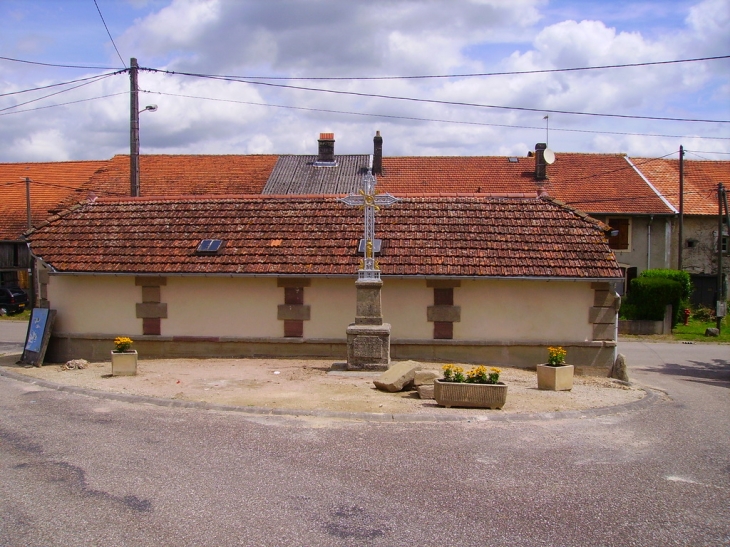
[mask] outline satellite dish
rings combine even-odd
[[[556,158],[555,154],[552,150],[548,149],[545,149],[543,155],[546,164],[552,164],[554,163]]]

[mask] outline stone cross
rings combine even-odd
[[[380,269],[374,258],[373,245],[375,238],[375,213],[380,207],[389,206],[400,200],[388,193],[382,194],[375,194],[376,177],[369,171],[363,178],[362,187],[357,194],[351,194],[338,200],[349,206],[356,206],[364,209],[364,238],[365,242],[364,257],[358,273],[358,279],[380,280]]]

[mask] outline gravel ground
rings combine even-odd
[[[625,404],[642,398],[646,392],[636,386],[627,386],[607,378],[575,376],[573,389],[569,393],[537,390],[536,372],[503,367],[500,380],[508,385],[507,402],[502,410],[441,408],[432,400],[421,400],[415,391],[388,393],[377,390],[372,382],[380,373],[342,371],[330,360],[234,359],[177,359],[139,360],[137,376],[111,377],[111,362],[90,363],[85,369],[63,370],[61,365],[47,365],[39,368],[18,366],[5,359],[3,365],[7,370],[60,384],[76,386],[96,390],[235,406],[247,406],[301,410],[322,410],[342,412],[461,414],[486,413],[528,413],[579,410]],[[424,370],[440,370],[441,363],[422,363]]]

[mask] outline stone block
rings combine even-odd
[[[616,319],[616,311],[612,308],[597,307],[593,307],[589,309],[589,322],[596,324],[613,324]]]
[[[442,376],[439,372],[430,370],[419,370],[415,372],[414,380],[413,382],[415,386],[429,385],[433,385],[435,379],[439,378]]]
[[[459,306],[437,305],[427,307],[427,321],[432,322],[460,322],[460,315],[461,307]]]
[[[310,320],[311,309],[309,305],[291,305],[286,304],[277,306],[277,320],[295,320],[306,321]]]
[[[627,366],[624,354],[618,354],[613,366],[610,371],[608,377],[616,379],[625,382],[629,382],[629,379],[627,371]]]
[[[461,280],[453,280],[431,279],[427,279],[426,282],[428,288],[457,288],[461,286]]]
[[[416,371],[420,370],[422,366],[419,362],[413,361],[402,361],[394,364],[377,379],[373,382],[378,389],[389,392],[397,392],[403,390],[406,386],[414,381]]]
[[[707,328],[705,332],[705,336],[708,337],[718,337],[720,333],[719,329],[715,328]]]
[[[164,286],[168,283],[166,277],[156,276],[135,276],[135,286]]]
[[[136,318],[167,318],[167,303],[136,303]]]
[[[434,384],[428,385],[421,385],[417,387],[417,389],[420,399],[434,399]]]

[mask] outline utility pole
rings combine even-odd
[[[139,148],[139,112],[138,89],[138,64],[136,58],[131,58],[130,63],[130,175],[131,197],[138,197],[140,194]]]
[[[724,206],[729,233],[728,236],[730,246],[730,211],[728,211],[727,196],[723,184],[719,182],[718,187],[718,225],[717,248],[717,266],[718,270],[717,277],[717,294],[716,317],[716,327],[720,332],[723,318],[726,314],[727,298],[724,292],[723,259],[722,243],[723,235],[723,206]]]
[[[25,177],[26,189],[26,201],[27,223],[27,229],[30,230],[32,229],[31,200],[30,195],[30,184],[31,180],[29,177]]]
[[[684,243],[683,234],[684,195],[684,166],[683,162],[684,154],[684,150],[682,145],[680,145],[679,152],[679,212],[678,235],[678,270],[683,270],[683,247]]]
[[[32,309],[35,307],[35,298],[36,294],[35,285],[35,270],[34,259],[29,252],[30,262],[28,271],[29,275],[28,283],[29,287],[29,301]],[[31,208],[30,185],[32,181],[29,177],[25,177],[26,191],[26,202],[27,224],[27,229],[29,232],[32,228],[32,213]]]

